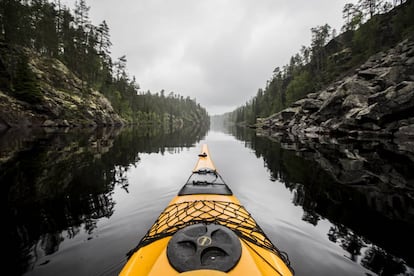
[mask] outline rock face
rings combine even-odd
[[[414,181],[413,174],[410,169],[414,166],[414,151],[387,141],[352,141],[345,139],[322,136],[317,138],[312,138],[296,139],[296,137],[289,135],[273,137],[269,139],[276,142],[285,150],[292,151],[298,156],[310,162],[315,162],[321,168],[330,175],[335,182],[362,190],[362,194],[369,190],[371,194],[379,192],[383,193],[398,194],[398,191],[404,191],[404,195],[409,194],[411,198],[414,194]]]
[[[274,135],[283,132],[287,132],[299,137],[317,137],[321,135],[337,135],[360,139],[392,138],[409,141],[414,139],[414,41],[406,40],[386,52],[381,52],[373,56],[350,76],[333,84],[325,89],[316,93],[308,94],[306,98],[299,100],[286,109],[265,119],[261,119],[257,124],[258,128],[267,129]]]
[[[32,127],[36,126],[49,127],[71,127],[94,126],[111,126],[124,124],[123,119],[119,115],[115,113],[109,101],[101,94],[97,91],[88,87],[66,67],[63,63],[56,59],[43,58],[23,49],[10,49],[8,45],[0,44],[0,69],[2,77],[0,80],[0,130],[9,128],[20,127]],[[19,100],[14,97],[11,89],[5,85],[11,74],[7,74],[13,65],[13,59],[23,55],[28,57],[30,71],[34,74],[37,85],[41,93],[41,101],[35,104]]]

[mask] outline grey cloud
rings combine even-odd
[[[194,98],[212,114],[230,111],[243,104],[255,95],[258,88],[264,87],[274,68],[288,63],[290,57],[299,51],[302,45],[309,45],[311,36],[310,28],[327,23],[338,30],[342,24],[342,7],[349,1],[341,0],[292,0],[288,1],[274,0],[136,0],[90,0],[86,3],[91,6],[90,15],[95,26],[105,19],[109,24],[113,45],[112,54],[114,58],[127,54],[127,67],[130,74],[135,76],[142,89],[157,92],[163,89]],[[70,6],[73,7],[74,0],[68,0]]]

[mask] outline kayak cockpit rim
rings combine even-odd
[[[207,194],[228,195],[233,195],[232,191],[227,185],[219,173],[215,170],[208,168],[199,168],[198,170],[193,172],[188,179],[185,185],[181,189],[178,193],[178,196],[187,195]]]

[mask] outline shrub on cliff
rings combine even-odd
[[[17,67],[15,80],[14,78],[13,83],[13,93],[17,99],[30,103],[38,103],[42,101],[42,94],[35,77],[34,74],[29,67],[28,62],[28,58],[24,56],[20,60]]]

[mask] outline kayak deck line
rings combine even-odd
[[[173,235],[177,231],[187,226],[199,223],[210,223],[219,224],[227,227],[234,231],[240,238],[246,240],[271,251],[279,255],[283,255],[270,241],[266,236],[261,228],[257,224],[248,211],[241,205],[232,202],[205,200],[195,200],[197,201],[183,202],[170,205],[164,210],[154,224],[140,242],[140,247],[144,246],[158,239]]]
[[[233,194],[216,169],[210,157],[206,143],[198,156],[198,161],[186,183],[159,216],[135,248],[128,253],[128,260],[121,272],[120,276],[133,275],[236,275],[293,275],[294,273],[287,254],[279,250],[270,240],[251,215]]]

